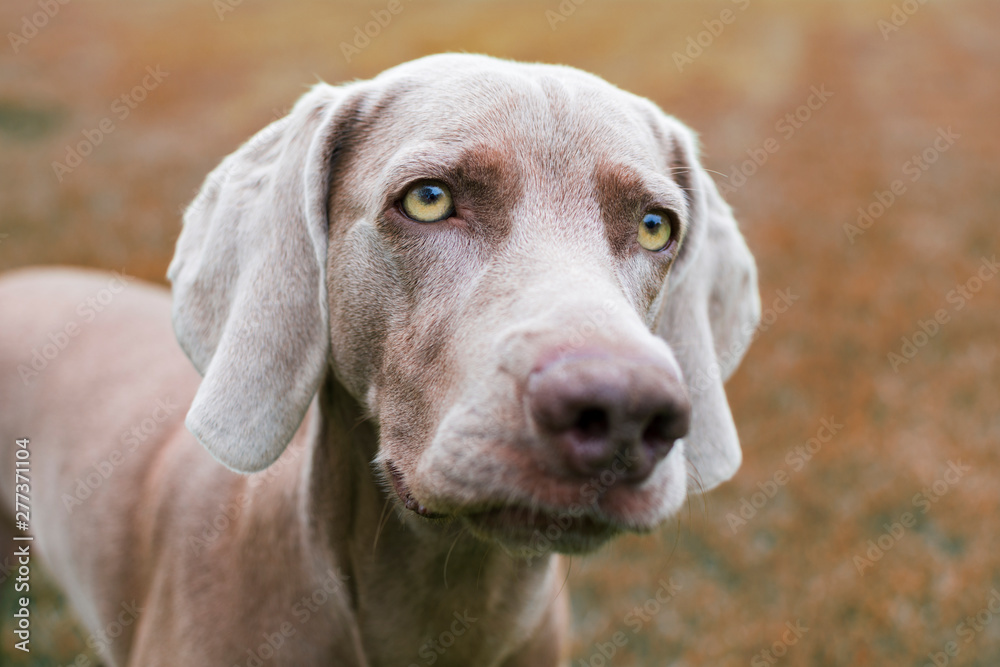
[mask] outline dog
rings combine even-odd
[[[22,269],[0,278],[0,331],[3,545],[12,544],[16,461],[30,455],[31,532],[37,549],[111,667],[295,665],[540,667],[565,664],[568,612],[562,554],[586,553],[624,532],[649,533],[681,507],[689,489],[706,492],[735,474],[742,454],[723,386],[753,339],[760,313],[755,263],[731,213],[699,160],[693,133],[651,102],[573,68],[446,53],[411,61],[365,81],[312,87],[291,110],[220,163],[187,210],[169,273],[173,294],[125,276],[69,269]]]

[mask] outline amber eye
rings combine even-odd
[[[673,230],[670,218],[663,214],[650,212],[644,216],[639,226],[637,235],[639,244],[646,249],[654,252],[664,249],[669,243],[672,236]]]
[[[453,202],[450,192],[444,184],[436,182],[424,182],[413,186],[408,190],[402,201],[402,209],[409,218],[419,222],[436,222],[446,219],[454,214]]]

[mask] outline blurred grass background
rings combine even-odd
[[[63,4],[32,37],[0,45],[0,269],[52,263],[105,267],[163,283],[183,209],[208,171],[246,138],[289,108],[310,82],[367,78],[390,66],[428,53],[456,50],[575,65],[654,100],[701,133],[705,165],[734,188],[728,195],[758,262],[765,309],[785,289],[799,299],[762,332],[728,390],[746,454],[739,476],[707,497],[692,499],[686,512],[654,537],[621,539],[594,557],[573,560],[574,666],[601,664],[599,646],[621,629],[629,641],[608,663],[623,666],[772,664],[760,653],[780,641],[787,621],[809,629],[774,662],[783,665],[926,665],[953,640],[960,651],[948,664],[1000,666],[1000,617],[959,626],[986,607],[992,589],[1000,587],[1000,335],[1000,278],[985,279],[960,311],[946,296],[997,253],[1000,189],[1000,4],[990,0],[925,3],[824,1],[622,2],[531,2],[403,0],[403,10],[348,62],[340,47],[388,3],[131,0]],[[81,654],[98,664],[58,593],[35,564],[33,652],[13,651],[9,625],[15,596],[9,579],[0,589],[0,665],[70,665]],[[854,561],[906,510],[917,522],[863,575]],[[52,165],[109,116],[116,128],[59,182]],[[941,307],[950,317],[911,360],[893,369],[888,359]],[[907,188],[863,234],[850,240],[844,230],[898,178]],[[669,577],[682,586],[678,595],[635,629],[625,619]],[[913,498],[959,460],[971,469],[923,514]],[[122,120],[112,102],[141,82],[149,65],[169,74]],[[25,36],[25,20],[42,11],[37,1],[6,0],[0,6],[2,32]],[[798,471],[785,458],[817,434],[825,417],[844,427]],[[732,518],[780,470],[789,480],[735,531]],[[939,128],[960,136],[913,182],[911,157],[933,147]],[[776,124],[823,86],[833,95],[792,132]],[[727,9],[734,18],[718,35],[702,34],[703,51],[679,68],[676,59]],[[770,138],[779,146],[759,167],[740,166]]]

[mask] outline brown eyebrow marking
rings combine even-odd
[[[459,200],[469,202],[473,219],[468,221],[474,231],[484,236],[489,244],[495,247],[510,235],[513,224],[512,212],[521,195],[523,179],[514,156],[507,151],[492,146],[480,144],[464,150],[451,171],[460,192],[452,194]]]
[[[621,165],[602,163],[595,168],[593,177],[599,205],[605,222],[606,235],[613,254],[620,259],[627,257],[634,244],[636,229],[640,214],[653,204],[654,199],[640,176],[631,170]]]

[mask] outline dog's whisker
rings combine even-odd
[[[553,601],[557,600],[562,593],[568,583],[570,576],[572,568],[574,557],[571,555],[567,557],[566,574],[553,600]]]
[[[481,559],[477,574],[476,589],[479,590],[481,578],[483,567],[493,547],[489,544],[484,551],[483,558]]]
[[[443,567],[443,578],[445,589],[449,588],[447,577],[447,568],[452,553],[457,543],[462,536],[465,530],[463,527],[456,536],[447,553]]]
[[[387,497],[380,517],[375,536],[373,541],[372,552],[373,556],[376,552],[377,546],[379,539],[381,533],[388,521],[391,513],[390,508],[392,501],[392,497]]]
[[[681,523],[679,517],[674,519],[674,539],[670,550],[667,555],[665,563],[669,564],[680,543],[681,535]]]

